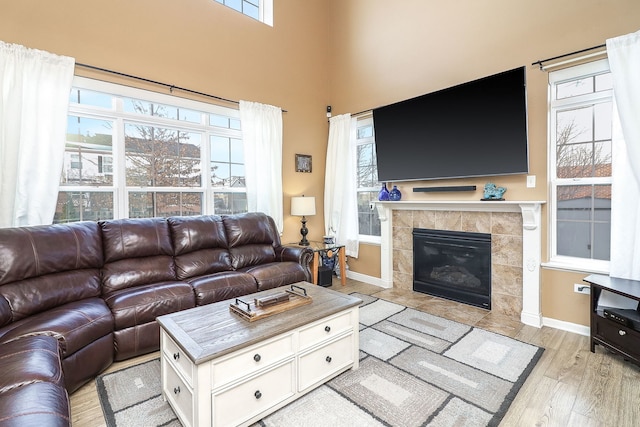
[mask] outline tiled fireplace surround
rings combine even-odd
[[[413,228],[423,228],[441,230],[491,233],[492,311],[518,319],[526,324],[539,327],[543,324],[540,309],[540,274],[539,270],[541,241],[540,224],[540,209],[543,202],[531,201],[448,202],[403,201],[399,202],[376,202],[382,228],[381,233],[381,279],[384,286],[411,290],[413,286]]]

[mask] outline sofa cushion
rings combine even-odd
[[[66,390],[62,387],[49,382],[35,382],[30,384],[10,389],[0,395],[0,425],[4,427],[40,427],[45,426],[50,427],[71,426],[69,400]]]
[[[256,280],[252,275],[245,273],[235,272],[222,272],[194,278],[187,280],[195,290],[196,303],[198,306],[212,303],[232,298],[257,292],[258,288]]]
[[[6,326],[0,330],[0,342],[5,343],[24,336],[33,335],[50,335],[58,338],[63,357],[70,355],[100,338],[110,333],[113,329],[113,317],[104,301],[99,298],[91,298],[80,301],[72,302],[55,308],[23,319]]]
[[[205,275],[223,271],[228,271],[232,270],[231,260],[227,245],[224,226],[221,216],[171,217],[167,219],[174,247],[175,263],[177,278],[182,280],[192,277]]]
[[[238,270],[248,266],[266,263],[274,262],[276,259],[274,248],[280,246],[279,235],[272,218],[262,213],[252,212],[251,213],[223,216],[223,224],[224,222],[233,267]]]
[[[271,263],[247,267],[241,270],[255,277],[259,290],[266,290],[298,282],[307,280],[307,275],[302,265],[294,262],[275,262]]]
[[[173,249],[166,220],[162,218],[145,218],[143,219],[128,219],[105,221],[100,222],[104,244],[105,264],[102,270],[102,291],[104,295],[123,289],[176,279],[173,258]]]
[[[0,326],[4,325],[67,303],[100,295],[100,268],[103,262],[102,241],[98,226],[95,222],[77,222],[79,223],[0,229]]]
[[[8,228],[0,229],[0,285],[25,279],[63,271],[98,268],[102,265],[103,258],[101,237],[98,226],[95,222],[77,222],[77,223]]]
[[[19,320],[71,302],[78,301],[93,297],[99,297],[101,292],[100,288],[99,269],[94,269],[68,271],[31,278],[0,286],[0,293],[8,301],[11,308],[11,321],[15,322]]]
[[[154,321],[158,316],[190,308],[195,307],[195,299],[193,289],[188,283],[171,281],[121,290],[105,296],[105,301],[113,314],[116,331],[130,327]]]
[[[13,388],[18,387],[34,382],[49,382],[64,387],[64,381],[58,339],[48,336],[31,336],[22,338],[3,344],[0,350],[0,373],[0,396],[5,392]]]

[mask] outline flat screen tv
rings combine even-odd
[[[375,109],[373,114],[379,182],[401,181],[522,174],[528,173],[528,147],[525,66]]]

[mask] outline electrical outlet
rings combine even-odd
[[[574,284],[574,292],[582,294],[590,295],[590,287],[589,285],[581,284]]]
[[[528,175],[526,180],[526,184],[527,188],[535,188],[536,186],[536,176],[534,175]]]

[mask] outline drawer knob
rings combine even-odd
[[[619,330],[619,335],[622,336],[626,335],[626,331],[622,330]]]
[[[330,333],[331,328],[330,326],[325,326],[324,330],[328,333],[329,331]]]
[[[177,387],[176,387],[173,389],[174,393],[174,394],[178,395],[180,392],[181,391],[179,386]]]
[[[332,359],[331,356],[327,356],[325,360],[326,360],[327,363],[331,363]]]
[[[254,395],[256,399],[260,399],[262,396],[261,392],[258,390],[256,391],[255,391]]]
[[[255,362],[259,362],[261,360],[261,356],[259,354],[255,354],[253,358]]]
[[[174,353],[173,356],[174,360],[176,360],[176,361],[180,358],[180,354],[178,353]]]

